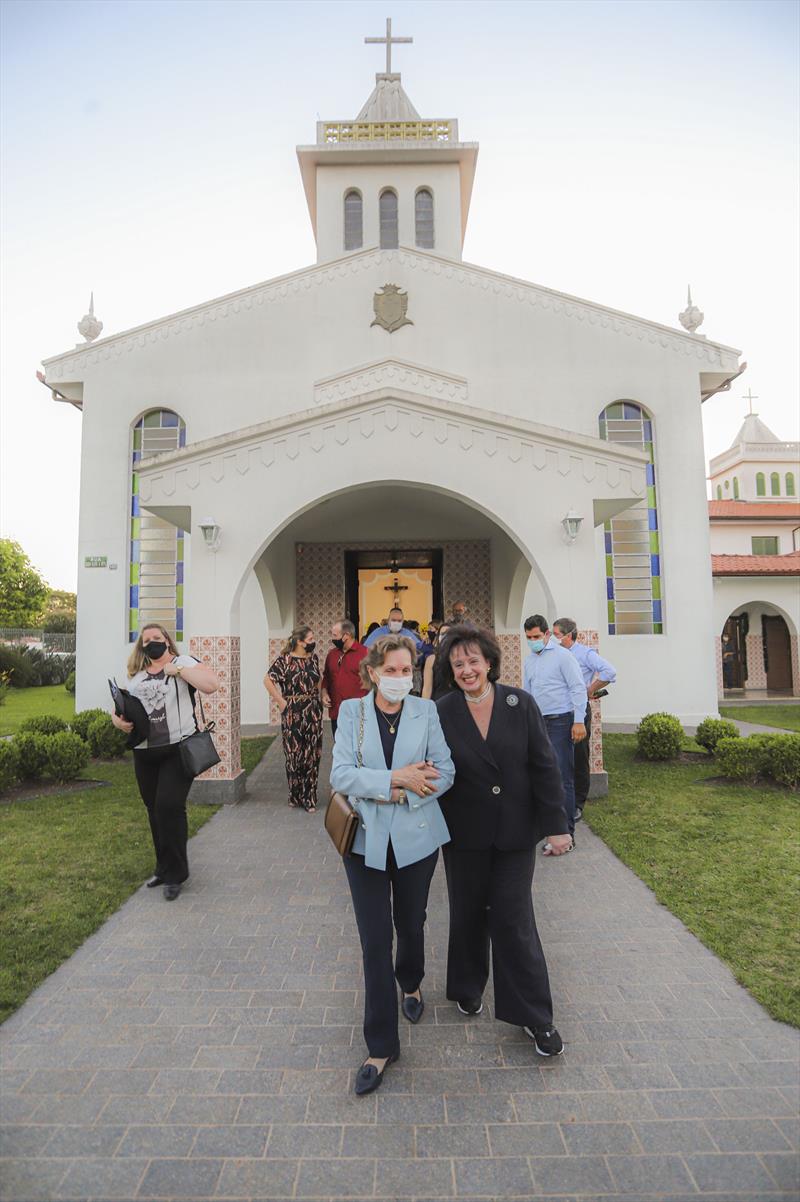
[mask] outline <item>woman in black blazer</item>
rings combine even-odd
[[[564,1045],[555,1027],[547,969],[535,922],[531,894],[536,842],[547,836],[557,856],[571,849],[560,772],[540,711],[528,692],[495,683],[500,673],[500,647],[490,631],[461,627],[451,627],[440,652],[455,689],[437,702],[441,724],[455,764],[455,783],[439,800],[452,838],[443,850],[450,906],[450,929],[447,972],[447,997],[465,1014],[479,1014],[489,970],[489,946],[491,940],[496,1018],[524,1028],[541,1056],[559,1055]]]

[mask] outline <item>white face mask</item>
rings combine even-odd
[[[410,691],[413,685],[413,676],[394,677],[380,676],[378,683],[379,691],[387,701],[394,703],[403,701]]]
[[[394,634],[398,634],[402,629],[402,621],[393,620],[389,622],[389,628],[390,632]]]

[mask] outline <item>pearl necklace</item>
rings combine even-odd
[[[465,691],[465,699],[468,704],[476,705],[485,700],[492,690],[492,683],[488,682],[486,688],[478,697],[474,698],[470,697]]]

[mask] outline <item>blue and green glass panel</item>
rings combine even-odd
[[[640,406],[630,401],[620,401],[608,406],[599,417],[599,435],[605,440],[642,449],[650,457],[646,469],[646,500],[603,525],[608,629],[610,634],[627,633],[663,633],[663,584],[655,466],[653,423]],[[628,598],[638,593],[634,601]]]
[[[143,457],[181,448],[186,445],[186,427],[179,415],[170,410],[153,410],[143,416],[133,428],[131,475],[130,537],[129,598],[129,642],[135,642],[139,632],[143,609],[140,595],[143,582],[147,576],[147,551],[143,549],[142,528],[142,515],[140,511],[138,466]],[[177,640],[182,642],[184,635],[184,597],[185,531],[175,529],[174,626]]]

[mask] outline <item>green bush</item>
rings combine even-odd
[[[121,757],[125,751],[128,736],[113,725],[110,715],[104,713],[92,721],[88,728],[88,744],[93,757],[106,759]]]
[[[33,732],[17,734],[12,742],[18,752],[20,777],[27,780],[35,780],[40,778],[44,773],[47,762],[47,744],[48,736]]]
[[[19,752],[13,741],[7,740],[0,743],[0,793],[10,788],[20,780],[20,769]]]
[[[769,767],[769,774],[779,783],[794,789],[800,785],[800,734],[791,733],[770,736],[770,742],[766,757]]]
[[[658,712],[644,716],[636,730],[638,752],[648,760],[667,760],[676,758],[682,746],[684,734],[681,724],[677,717],[666,713]]]
[[[717,719],[708,717],[699,724],[695,738],[698,743],[713,755],[718,742],[724,738],[738,738],[740,733],[734,722],[726,719]]]
[[[67,731],[45,737],[46,765],[45,773],[60,782],[67,782],[77,777],[89,761],[89,749],[86,743],[75,733]]]
[[[10,687],[11,671],[0,671],[0,706],[5,703]]]
[[[78,735],[85,741],[89,742],[89,728],[94,721],[99,718],[108,718],[109,716],[106,711],[101,708],[91,708],[79,712],[71,719],[69,725],[71,730]]]
[[[66,721],[57,715],[46,714],[33,716],[24,720],[19,727],[20,733],[38,733],[44,735],[52,735],[67,731],[68,725]]]
[[[0,672],[9,674],[9,682],[13,688],[30,687],[38,683],[37,672],[31,662],[19,647],[6,644],[0,644]]]
[[[742,738],[737,737],[721,739],[717,744],[715,755],[721,774],[732,779],[754,783],[760,778],[771,775],[770,770],[772,743],[775,737],[767,734],[760,734]]]
[[[66,691],[70,694],[74,696],[76,689],[76,683],[75,672],[71,671],[67,678],[64,686]]]

